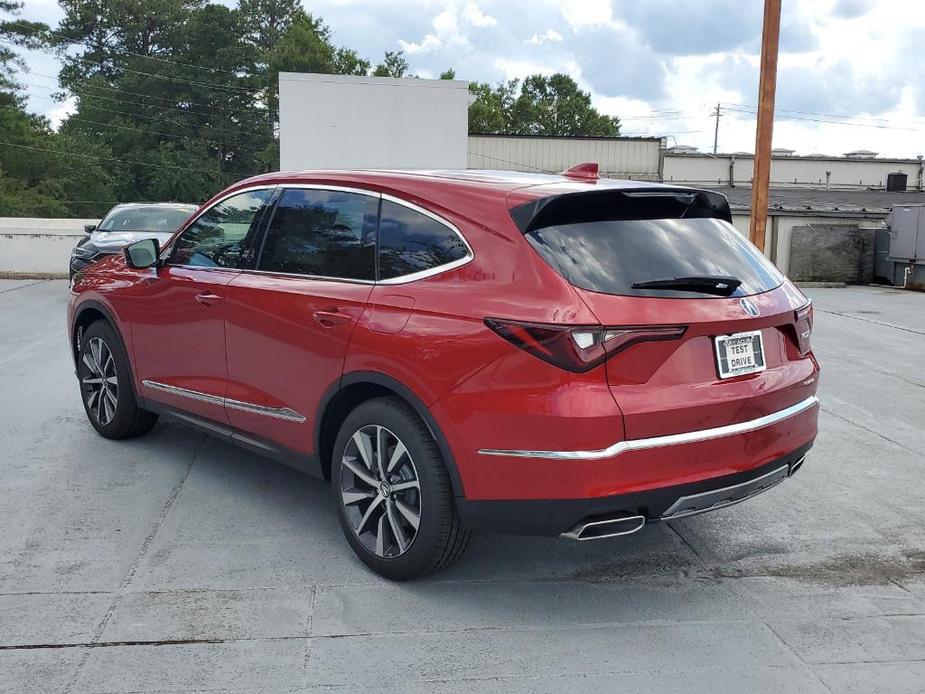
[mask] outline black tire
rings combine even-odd
[[[134,392],[130,365],[123,342],[108,321],[100,319],[94,322],[82,333],[77,363],[77,370],[82,402],[87,416],[91,424],[101,436],[111,439],[123,439],[141,436],[151,430],[157,421],[157,415],[139,407]],[[96,381],[105,381],[105,387],[110,394],[103,392],[104,386]],[[96,365],[98,354],[104,355],[98,360],[105,363]]]
[[[397,397],[381,397],[361,403],[344,420],[334,445],[331,470],[332,484],[339,521],[348,542],[362,561],[380,575],[393,580],[407,580],[447,568],[460,558],[468,544],[470,533],[462,526],[457,513],[449,475],[438,446],[426,425],[409,405]],[[384,430],[383,439],[390,440],[389,435],[405,447],[411,463],[410,473],[406,462],[395,468],[403,477],[386,473],[389,483],[397,485],[415,477],[419,488],[401,492],[378,491],[383,516],[390,504],[397,510],[392,517],[399,518],[397,506],[404,501],[418,513],[418,525],[406,549],[399,550],[395,530],[385,526],[386,535],[392,538],[391,549],[396,556],[379,555],[378,537],[369,539],[373,531],[363,533],[363,540],[355,529],[357,516],[364,516],[375,498],[349,505],[342,494],[366,485],[343,462],[349,445],[353,451],[357,451],[355,435],[372,427]],[[367,472],[378,481],[382,480],[374,465]],[[402,524],[409,534],[413,526],[404,517]],[[390,449],[387,442],[381,447],[392,454],[398,447],[397,443]],[[359,458],[347,455],[355,463]],[[412,496],[400,497],[403,492]],[[375,458],[375,450],[369,452]]]

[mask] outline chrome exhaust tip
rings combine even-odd
[[[788,476],[792,476],[801,468],[805,461],[805,455],[800,457],[800,458],[790,465]]]
[[[581,541],[595,540],[632,534],[642,529],[646,522],[646,518],[642,514],[580,523],[570,530],[561,534],[561,537]]]

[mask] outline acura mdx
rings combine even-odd
[[[362,561],[387,578],[406,579],[448,566],[460,556],[474,530],[589,540],[628,534],[651,524],[728,506],[771,488],[796,473],[816,435],[818,365],[810,346],[813,306],[731,223],[730,207],[721,194],[669,185],[599,179],[594,165],[582,165],[559,176],[473,171],[324,171],[268,174],[242,181],[209,200],[168,241],[142,240],[80,272],[71,288],[68,325],[79,385],[88,420],[101,436],[117,439],[146,434],[163,414],[330,481],[345,537]]]

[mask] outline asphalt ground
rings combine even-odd
[[[355,558],[341,534],[327,486],[268,460],[162,420],[149,436],[127,442],[104,441],[85,421],[65,337],[66,282],[0,280],[0,692],[283,692],[322,689],[364,692],[684,692],[925,692],[925,294],[875,288],[806,290],[816,301],[815,350],[822,363],[820,434],[801,471],[782,485],[742,505],[654,527],[625,538],[584,543],[555,539],[478,536],[455,568],[421,581],[394,585],[375,576]]]

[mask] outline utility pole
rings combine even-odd
[[[756,139],[752,188],[751,218],[749,239],[764,253],[767,218],[775,98],[781,11],[781,0],[765,0],[764,9]]]
[[[721,108],[720,103],[717,103],[716,108],[714,114],[716,121],[715,126],[715,130],[713,150],[713,154],[716,155],[718,151],[718,141],[719,121],[721,114]]]

